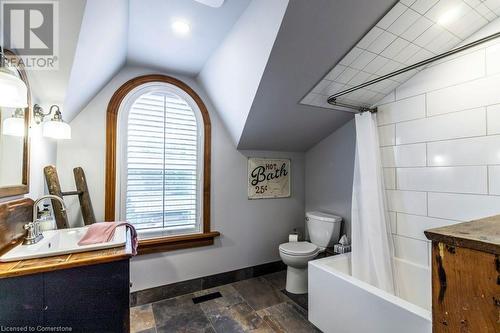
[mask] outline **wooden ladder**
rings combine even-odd
[[[78,196],[85,226],[96,222],[94,213],[84,171],[80,166],[73,169],[76,186],[76,190],[74,191],[62,192],[56,168],[57,167],[51,165],[44,168],[44,173],[49,192],[50,194],[58,196],[62,199],[66,196],[78,195]],[[66,212],[62,210],[62,206],[60,202],[56,200],[51,200],[54,214],[58,230],[68,228],[68,220]]]

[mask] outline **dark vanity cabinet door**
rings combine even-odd
[[[43,295],[44,287],[42,274],[37,274],[14,278],[4,279],[0,280],[0,326],[36,326],[43,322],[43,303],[44,299]]]
[[[23,277],[0,280],[0,324],[20,326],[32,325],[36,326],[40,325],[54,327],[71,327],[73,332],[129,332],[129,260],[124,260],[110,263],[87,266],[44,273]],[[22,290],[37,291],[34,293],[27,293],[21,294],[17,292],[22,284]],[[25,311],[25,304],[29,304],[30,311]],[[16,310],[2,311],[10,307]]]

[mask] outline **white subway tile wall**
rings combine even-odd
[[[431,292],[422,292],[422,288],[417,287],[423,285],[428,285],[430,288],[431,282],[431,276],[429,267],[413,263],[405,259],[395,258],[395,263],[397,278],[397,282],[404,282],[397,285],[398,293],[400,297],[422,307],[430,310],[431,298]]]
[[[435,228],[451,225],[456,223],[456,221],[443,219],[433,218],[425,216],[420,216],[401,213],[397,213],[397,235],[404,236],[409,238],[416,239],[425,241],[427,240],[424,234],[424,230]]]
[[[494,195],[500,195],[500,166],[489,166],[489,194]],[[392,186],[393,189],[396,186]]]
[[[493,46],[486,49],[486,56],[487,74],[490,75],[498,73],[500,73],[500,63],[498,60],[500,57],[500,44],[498,44]]]
[[[385,188],[388,189],[396,189],[396,169],[394,168],[384,168],[384,180]]]
[[[499,134],[500,134],[500,104],[496,105],[490,106],[487,109],[487,129],[488,135]]]
[[[427,211],[427,193],[425,192],[410,191],[386,190],[387,195],[388,207],[390,211],[407,213],[410,214],[422,215],[426,215]]]
[[[426,144],[410,144],[406,145],[383,147],[382,146],[381,151],[382,167],[405,167],[426,166]]]
[[[394,244],[395,252],[395,257],[405,259],[423,266],[429,266],[429,259],[427,255],[427,242],[421,240],[404,237],[397,235],[393,235]]]
[[[379,109],[381,111],[378,115],[378,124],[381,125],[400,122],[410,120],[417,119],[425,117],[425,95],[420,95],[413,97],[396,101],[396,102],[383,105],[380,106]]]
[[[427,143],[428,166],[463,166],[492,165],[496,164],[500,165],[500,156],[499,152],[500,142],[500,135],[491,135],[472,138],[432,142]]]
[[[395,143],[395,125],[391,124],[393,125],[381,126],[378,128],[379,136],[379,142],[380,146],[387,146],[394,145]],[[500,117],[500,113],[499,111],[499,115]]]
[[[459,167],[431,167],[409,168],[397,168],[397,181],[398,189],[418,191],[437,192],[463,193],[472,194],[488,194],[487,173],[487,166],[461,166]]]
[[[428,115],[434,115],[469,109],[475,108],[479,105],[489,105],[500,104],[500,94],[497,92],[500,85],[500,75],[496,75],[487,77],[445,88],[427,93],[427,109]],[[460,75],[460,70],[458,67],[455,75]]]
[[[500,213],[500,39],[442,62],[424,70],[396,89],[386,104],[379,106],[377,115],[379,127],[381,160],[384,168],[385,183],[395,249],[395,266],[402,282],[398,287],[399,296],[430,309],[430,244],[424,234],[425,230],[494,215]],[[435,1],[418,0],[410,7],[418,12],[434,5]],[[422,293],[420,288],[413,288],[411,281],[422,285],[422,279],[426,281],[427,291]],[[495,26],[497,32],[500,27],[498,19],[487,27]]]
[[[472,80],[484,76],[485,72],[485,50],[480,50],[473,53],[462,56],[443,63],[437,66],[430,67],[416,75],[409,81],[397,88],[397,98],[405,98],[427,92],[427,91],[445,87]],[[455,75],[457,68],[460,68],[460,75]]]
[[[419,119],[411,121],[396,123],[396,144],[407,144],[411,143],[435,141],[453,139],[486,135],[486,112],[485,108],[475,109]]]
[[[396,212],[389,211],[389,216],[391,228],[391,232],[392,234],[396,234],[397,228],[397,217]]]

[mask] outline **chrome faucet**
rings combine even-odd
[[[35,200],[33,207],[33,214],[32,218],[33,222],[30,222],[24,225],[24,229],[28,232],[27,233],[23,242],[24,245],[30,245],[38,243],[42,238],[43,240],[43,235],[40,229],[40,223],[37,217],[38,209],[38,204],[42,201],[46,199],[52,199],[57,200],[61,203],[62,207],[61,211],[64,212],[66,211],[66,207],[63,199],[57,196],[53,195],[45,195]]]

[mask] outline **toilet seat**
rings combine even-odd
[[[279,246],[279,251],[287,255],[294,256],[308,256],[319,253],[319,248],[315,245],[311,243],[302,241],[304,242],[292,242],[284,243]]]

